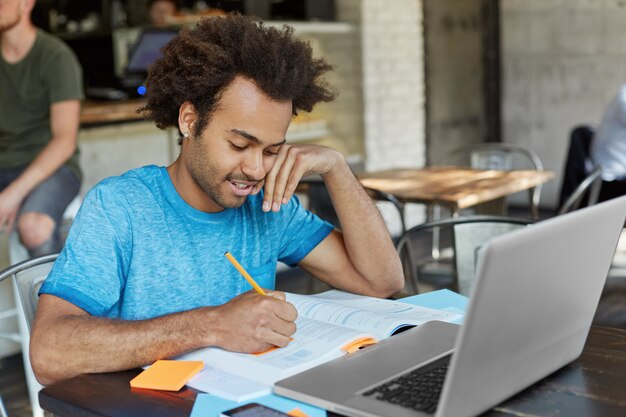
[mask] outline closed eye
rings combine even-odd
[[[239,146],[232,142],[229,142],[232,148],[238,151],[242,151],[246,149],[248,147],[246,146]]]

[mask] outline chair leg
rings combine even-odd
[[[29,330],[24,313],[24,309],[16,288],[14,286],[14,292],[16,307],[18,312],[17,316],[18,320],[18,325],[21,337],[22,352],[25,374],[32,412],[33,417],[44,417],[43,409],[39,406],[38,395],[39,392],[43,387],[36,379],[32,370],[29,357],[29,347],[30,335]]]
[[[2,398],[0,395],[0,417],[8,417],[8,413],[7,413],[6,409],[2,400]]]
[[[539,219],[539,218],[538,202],[535,201],[535,188],[532,188],[528,190],[529,196],[531,215],[533,219]]]

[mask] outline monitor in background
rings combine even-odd
[[[161,56],[161,49],[173,38],[178,34],[178,28],[168,28],[166,29],[146,29],[141,32],[136,42],[130,50],[128,62],[125,69],[124,74],[121,78],[121,84],[131,92],[140,95],[146,94],[144,85],[149,66]]]
[[[178,34],[178,29],[166,29],[162,30],[152,29],[147,29],[141,33],[137,41],[131,50],[129,56],[129,60],[126,69],[126,73],[147,73],[148,66],[158,59],[161,55],[161,48],[174,37]]]

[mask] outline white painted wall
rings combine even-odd
[[[141,122],[118,124],[102,127],[81,129],[79,136],[79,142],[80,150],[79,161],[83,171],[83,180],[81,188],[81,195],[85,195],[91,188],[104,178],[121,174],[131,169],[151,164],[158,165],[167,165],[175,160],[179,150],[175,136],[156,128],[152,122]]]
[[[598,124],[604,108],[619,86],[626,81],[626,3],[622,0],[502,0],[501,7],[503,78],[503,141],[525,146],[536,151],[547,169],[555,172],[558,177],[544,186],[541,204],[545,207],[555,207],[557,203],[562,171],[569,140],[569,132],[576,124]]]

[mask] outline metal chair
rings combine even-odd
[[[601,167],[596,167],[574,190],[568,197],[558,210],[558,215],[564,214],[578,209],[583,201],[586,202],[585,206],[590,206],[597,203],[602,185],[602,176],[601,178],[602,171]]]
[[[540,171],[544,171],[543,164],[538,156],[533,152],[523,147],[511,144],[490,142],[488,143],[480,143],[462,146],[454,149],[445,155],[438,161],[437,165],[445,165],[466,166],[477,169],[496,170],[500,170],[507,171],[515,169],[530,169]],[[541,192],[541,185],[538,185],[529,190],[529,205],[531,214],[534,219],[539,218],[539,203]]]
[[[405,206],[403,202],[393,195],[382,191],[364,187],[365,190],[372,199],[378,203],[386,204],[387,203],[391,204],[395,209],[398,215],[400,223],[400,229],[399,236],[403,235],[406,231],[406,227],[405,212],[404,210]],[[382,209],[379,205],[379,210],[383,213]],[[393,236],[393,233],[390,228],[390,232]],[[389,221],[388,224],[389,227]]]
[[[301,182],[307,184],[308,209],[323,219],[334,225],[336,227],[340,228],[340,223],[329,194],[325,184],[321,179],[309,179]],[[364,187],[365,190],[372,199],[377,202],[387,203],[391,203],[398,215],[401,226],[400,235],[406,231],[406,225],[404,215],[404,205],[402,201],[390,194],[370,188]]]
[[[48,275],[58,254],[52,254],[28,260],[12,266],[0,272],[0,282],[6,279],[12,279],[14,286],[18,321],[26,379],[28,387],[33,416],[43,416],[43,410],[39,407],[38,398],[38,392],[42,387],[35,378],[29,361],[29,350],[30,332],[39,299],[38,292],[41,285]]]
[[[402,260],[408,282],[415,293],[420,292],[420,284],[426,284],[434,289],[447,288],[468,296],[474,276],[476,263],[480,247],[488,240],[494,237],[531,224],[534,220],[497,216],[464,216],[430,222],[410,228],[398,241],[396,248]],[[445,248],[442,253],[446,255],[434,260],[431,253],[432,241],[437,230],[440,241]]]
[[[0,417],[8,417],[8,413],[7,413],[6,409],[2,400],[2,398],[0,395]]]

